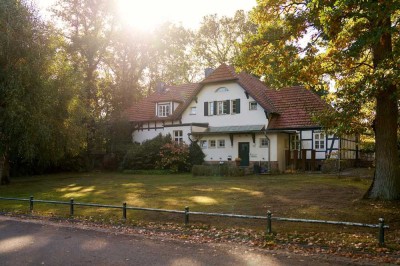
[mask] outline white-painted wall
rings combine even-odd
[[[264,110],[261,106],[257,104],[257,110],[249,110],[249,102],[255,101],[250,95],[248,100],[247,98],[244,89],[238,84],[234,82],[227,82],[225,83],[213,84],[205,85],[197,96],[197,104],[194,100],[183,113],[182,118],[182,123],[209,123],[210,126],[225,126],[258,125],[267,125],[268,121],[265,115]],[[222,115],[204,116],[204,102],[208,102],[230,100],[234,100],[236,99],[240,99],[240,114],[230,114]],[[225,92],[216,92],[216,90],[221,87],[225,87],[229,90]],[[196,107],[196,115],[190,114],[191,110],[191,107]]]
[[[175,122],[176,126],[171,126],[171,122],[170,124],[163,127],[162,128],[162,123],[157,122],[156,126],[161,128],[155,129],[154,128],[154,123],[150,125],[150,130],[145,127],[148,125],[144,125],[144,128],[142,129],[137,130],[132,133],[132,141],[142,143],[143,141],[151,139],[157,136],[161,133],[163,135],[165,135],[170,134],[173,139],[174,137],[174,131],[178,130],[182,130],[183,136],[183,141],[189,145],[190,141],[188,135],[191,131],[191,126],[189,125],[184,126],[178,125],[178,122]],[[152,129],[151,127],[152,125],[153,127]]]
[[[208,144],[206,148],[204,148],[203,151],[206,155],[205,161],[227,161],[229,157],[233,160],[238,157],[238,152],[239,142],[248,142],[250,150],[249,151],[249,161],[260,161],[264,162],[268,161],[268,147],[261,147],[261,139],[266,137],[264,134],[255,134],[255,143],[253,143],[253,139],[251,134],[242,134],[234,135],[232,147],[231,142],[229,135],[215,134],[217,135],[205,135],[197,140],[205,140],[209,143],[210,140],[216,140],[216,148],[210,148]],[[271,141],[271,161],[277,161],[276,142],[276,134],[268,135]],[[218,148],[218,140],[223,140],[221,139],[225,140],[225,148]]]

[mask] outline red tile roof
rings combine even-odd
[[[199,85],[198,83],[190,83],[192,84],[187,84],[172,86],[166,85],[164,92],[155,92],[146,98],[135,104],[127,110],[126,114],[129,120],[137,122],[170,120],[175,118],[176,114],[183,112],[182,108],[184,104],[180,104],[173,114],[173,116],[161,118],[156,116],[155,103],[158,102],[175,102],[184,103],[188,101],[194,94],[196,90]]]
[[[295,87],[290,87],[272,91],[268,95],[270,99],[274,104],[278,111],[278,113],[273,115],[269,122],[267,129],[292,129],[308,127],[319,127],[319,125],[312,120],[313,114],[330,108],[330,106],[326,103],[317,95],[301,86],[293,86]]]
[[[207,77],[202,81],[199,83],[204,84],[212,83],[229,81],[238,79],[238,75],[235,71],[233,67],[225,64],[222,64],[216,69]]]
[[[206,78],[200,83],[187,84],[176,86],[167,86],[165,92],[156,92],[135,105],[127,111],[127,115],[130,121],[139,122],[153,121],[174,120],[180,119],[183,112],[200,91],[206,84],[213,83],[231,81],[235,81],[270,114],[273,114],[266,129],[292,129],[308,127],[318,127],[319,125],[312,121],[312,114],[330,108],[319,96],[301,86],[290,87],[279,90],[274,90],[265,86],[265,84],[255,77],[244,72],[237,74],[233,67],[223,64],[215,70]],[[155,102],[169,102],[167,101],[180,102],[179,106],[170,117],[161,118],[156,116],[155,109]]]
[[[238,82],[245,90],[253,98],[267,111],[271,113],[276,113],[277,111],[273,103],[270,99],[269,95],[274,91],[268,88],[267,88],[265,84],[255,77],[244,72],[239,73],[239,78]]]

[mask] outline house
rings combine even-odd
[[[356,141],[354,137],[342,139],[326,134],[320,126],[312,118],[313,114],[331,108],[314,93],[300,86],[291,87],[275,90],[268,88],[258,79],[246,73],[236,73],[233,67],[223,64],[213,71],[208,70],[204,79],[199,83],[180,85],[176,86],[164,85],[159,86],[155,92],[130,108],[127,114],[133,125],[132,138],[134,142],[142,142],[155,137],[159,134],[170,134],[175,141],[189,143],[197,140],[206,155],[205,161],[209,163],[228,162],[240,158],[240,166],[249,166],[258,165],[263,166],[268,170],[282,171],[295,168],[312,169],[318,168],[326,158],[337,157],[340,150],[341,159],[356,159],[357,149]]]

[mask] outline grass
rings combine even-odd
[[[81,174],[62,174],[15,178],[9,186],[0,186],[0,196],[28,198],[32,194],[36,199],[68,201],[71,197],[77,202],[121,205],[124,201],[129,206],[182,210],[187,206],[193,211],[229,213],[255,215],[265,215],[269,209],[275,216],[310,219],[317,219],[371,223],[377,224],[379,217],[384,217],[386,222],[392,227],[387,234],[387,241],[393,248],[398,249],[400,244],[400,202],[389,202],[365,200],[361,199],[370,184],[371,179],[349,177],[339,178],[334,176],[317,174],[275,175],[256,175],[240,177],[194,177],[188,174],[170,175],[156,175],[105,173],[83,173]],[[335,236],[342,238],[345,231],[349,236],[349,241],[353,241],[353,233],[363,232],[366,241],[375,241],[377,230],[318,225],[311,225],[274,222],[273,229],[283,234],[290,233],[289,239],[302,232],[331,232],[331,238]],[[265,221],[260,221],[226,218],[197,217],[190,216],[191,223],[229,227],[247,227],[265,230]],[[138,221],[150,221],[162,223],[166,221],[183,222],[183,215],[172,215],[139,211],[128,211],[128,218]],[[76,206],[75,215],[82,217],[113,217],[113,219],[121,219],[122,211],[118,209],[100,209]],[[68,206],[35,203],[34,210],[36,214],[51,216],[67,216],[69,212]],[[28,202],[0,201],[0,210],[27,213],[29,208]]]

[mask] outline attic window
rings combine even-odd
[[[251,102],[249,102],[249,110],[257,110],[257,102],[253,101]]]
[[[169,103],[165,103],[161,104],[157,104],[157,116],[160,117],[168,117],[171,113],[171,104]]]
[[[228,92],[229,90],[229,89],[225,87],[221,87],[215,90],[217,91],[214,92],[218,93],[223,92]]]

